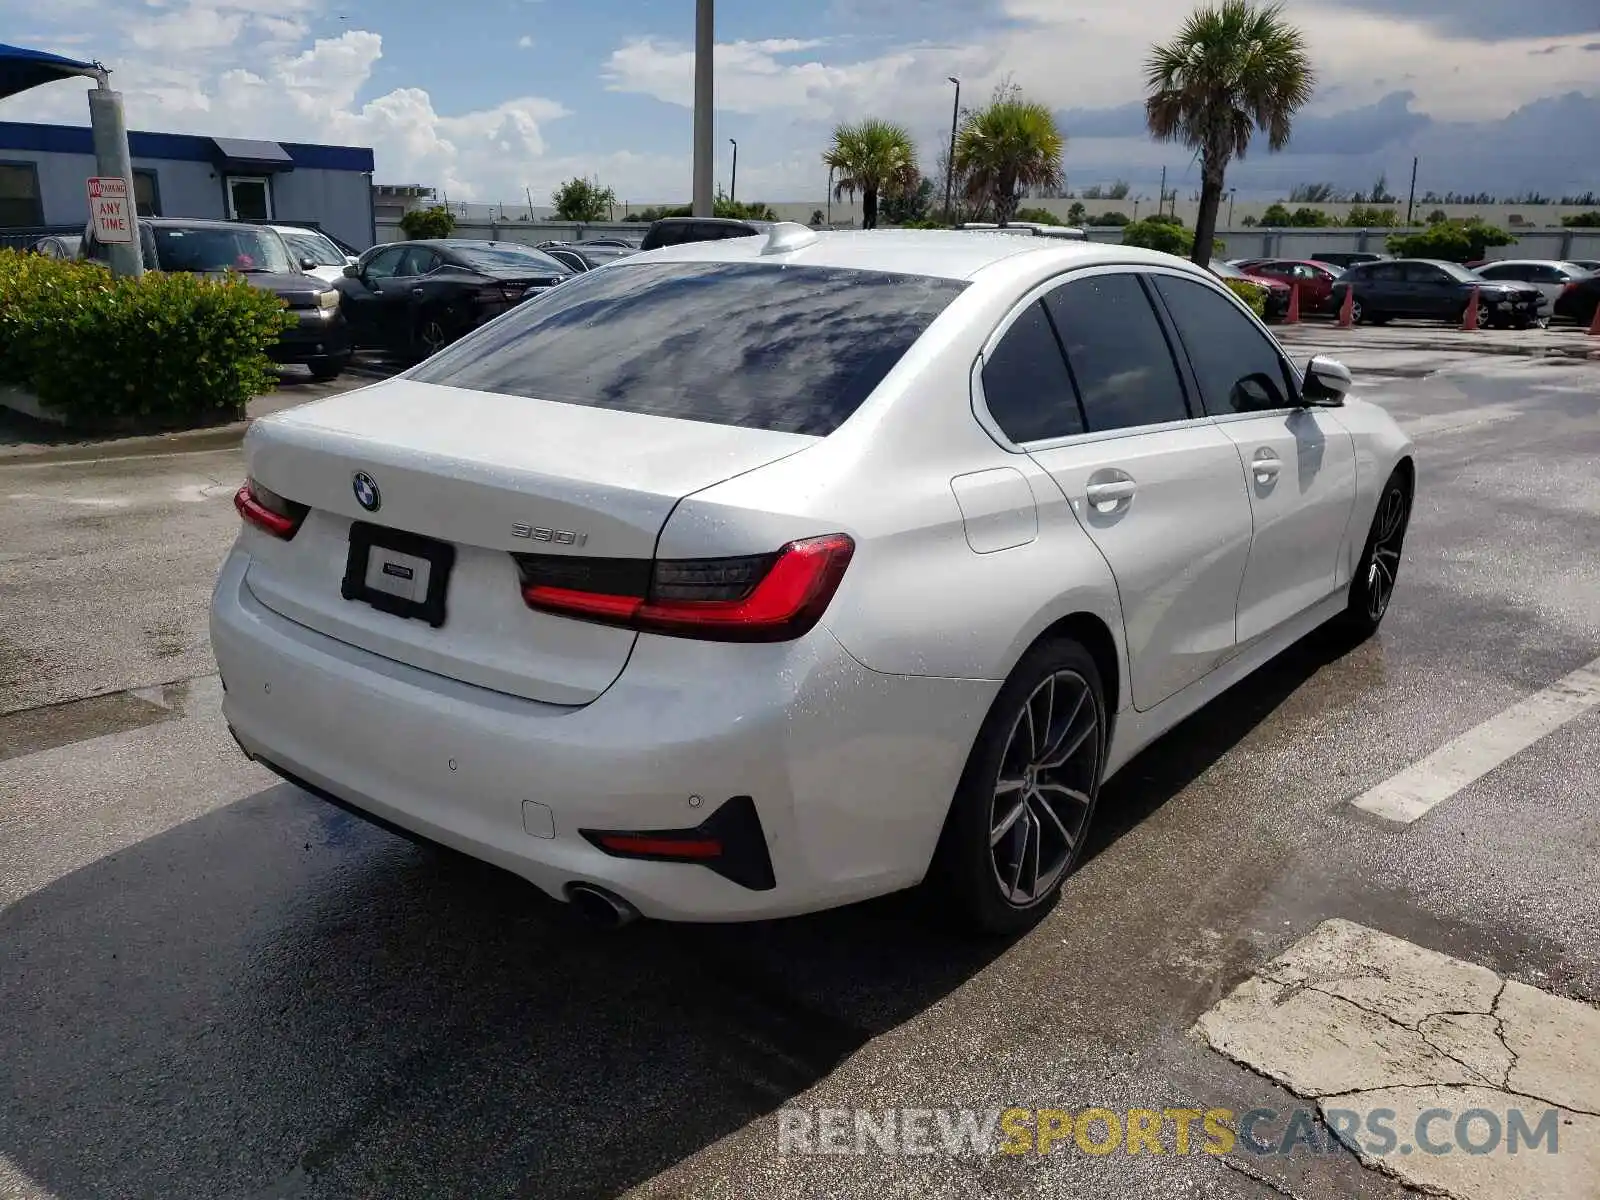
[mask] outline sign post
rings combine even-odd
[[[137,217],[132,188],[132,172],[121,95],[110,88],[107,76],[100,74],[97,87],[88,93],[98,183],[120,185],[120,203],[124,224],[128,232],[120,238],[103,234],[98,211],[100,201],[118,202],[117,195],[95,199],[91,180],[90,209],[97,237],[102,237],[108,247],[113,274],[120,276],[140,276],[143,272],[142,248],[137,233]]]

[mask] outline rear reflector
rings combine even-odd
[[[291,539],[297,531],[309,510],[308,506],[291,501],[272,492],[251,478],[235,493],[234,504],[241,517],[247,522],[273,536],[285,540]]]
[[[761,892],[775,888],[775,877],[767,844],[754,801],[751,796],[734,796],[697,827],[689,829],[621,831],[580,829],[580,835],[611,857],[700,865],[743,887]]]
[[[638,630],[691,638],[734,641],[781,641],[800,637],[814,627],[832,600],[855,549],[848,535],[834,534],[789,543],[774,554],[699,560],[635,560],[593,559],[572,555],[515,555],[521,575],[523,599],[530,607],[575,618],[627,626]]]

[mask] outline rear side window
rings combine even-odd
[[[956,281],[878,272],[748,263],[624,263],[578,276],[428,360],[410,376],[420,382],[727,425],[826,436],[851,415],[965,285]]]
[[[1168,342],[1152,306],[1137,277],[1129,272],[1094,276],[1065,283],[1047,295],[1044,302],[1060,336],[1090,431],[1096,432],[1183,420],[1189,417],[1183,388]]]
[[[1084,433],[1084,422],[1061,350],[1041,302],[1034,302],[1012,324],[986,360],[981,375],[985,403],[994,421],[1011,441],[1018,444]]]
[[[1155,276],[1155,285],[1171,316],[1192,367],[1206,412],[1212,415],[1280,409],[1292,404],[1289,376],[1281,355],[1265,334],[1228,299],[1203,284],[1172,276]]]

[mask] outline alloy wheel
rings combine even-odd
[[[1007,904],[1026,908],[1047,896],[1074,861],[1087,828],[1100,766],[1103,739],[1099,703],[1087,680],[1076,671],[1063,668],[1043,679],[1019,710],[1001,759],[990,808],[990,852],[994,880]]]
[[[419,330],[419,341],[425,357],[430,356],[444,348],[448,340],[441,321],[437,318],[431,317],[423,321]]]
[[[1374,623],[1382,618],[1392,596],[1398,572],[1407,516],[1407,498],[1403,487],[1396,485],[1389,487],[1381,503],[1374,527],[1374,539],[1367,575],[1367,614]]]

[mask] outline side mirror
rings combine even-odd
[[[309,273],[314,270],[319,265],[316,260],[308,256],[300,257],[299,264],[301,270]]]
[[[1312,406],[1336,407],[1343,404],[1344,398],[1353,385],[1351,373],[1344,365],[1329,357],[1320,355],[1312,357],[1306,367],[1302,393],[1304,400]]]
[[[355,279],[360,279],[360,273],[356,264],[352,262],[346,265],[343,270],[343,275],[348,278]]]

